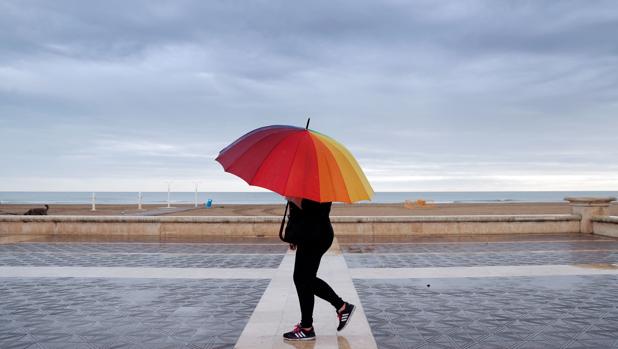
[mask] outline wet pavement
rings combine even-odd
[[[579,235],[566,234],[557,236],[548,234],[543,241],[540,236],[529,236],[533,241],[528,241],[525,235],[522,241],[511,241],[512,237],[493,237],[489,240],[480,237],[478,242],[467,240],[464,242],[450,241],[446,238],[442,241],[436,237],[434,242],[428,242],[423,238],[418,239],[408,238],[398,242],[391,242],[392,238],[376,239],[372,242],[339,242],[349,268],[414,268],[437,267],[481,266],[540,265],[563,265],[605,263],[614,263],[618,261],[618,239],[590,236],[586,239]]]
[[[436,254],[409,254],[375,255],[369,254],[346,256],[346,260],[350,268],[412,268],[435,267],[478,266],[540,265],[560,265],[602,263],[612,263],[618,261],[618,249],[613,251],[602,250],[598,251],[538,251],[496,252],[451,254],[447,252]]]
[[[238,338],[239,328],[243,328],[268,284],[269,280],[191,280],[70,278],[0,278],[0,329],[0,348],[177,348],[182,347],[205,348],[232,348]]]
[[[70,266],[93,267],[144,267],[167,268],[277,268],[287,248],[282,244],[208,244],[143,244],[139,243],[131,244],[122,243],[106,244],[91,243],[87,244],[47,243],[20,243],[14,244],[0,245],[0,266]]]
[[[356,299],[360,308],[348,330],[338,333],[332,327],[334,321],[331,306],[317,300],[315,317],[318,339],[313,348],[618,348],[618,239],[578,234],[546,235],[433,237],[342,237],[322,263],[320,274],[348,299]],[[233,348],[238,342],[241,348],[291,348],[280,339],[282,329],[292,326],[299,316],[291,276],[294,258],[283,243],[267,238],[243,239],[217,238],[172,242],[142,241],[66,241],[41,237],[35,240],[0,245],[0,348]]]
[[[0,276],[0,348],[233,348],[240,334],[269,283],[269,279],[256,277],[260,270],[277,268],[287,250],[287,246],[272,239],[249,239],[245,241],[222,239],[210,239],[206,242],[176,243],[46,241],[14,243],[0,245],[0,267],[6,267]],[[172,278],[161,272],[189,273],[196,268],[213,271],[210,276],[190,275],[192,278]],[[48,277],[15,277],[21,273],[27,274],[23,269],[34,266]],[[93,277],[67,277],[77,273],[71,267]],[[103,270],[116,277],[96,277]],[[233,279],[242,270],[245,278]],[[217,268],[229,270],[217,273]]]
[[[349,268],[408,268],[412,271],[430,267],[425,277],[401,279],[393,278],[382,278],[390,270],[381,269],[380,279],[356,278],[354,282],[372,330],[378,348],[618,348],[618,303],[616,299],[618,275],[524,276],[498,277],[466,277],[460,274],[468,267],[516,266],[527,266],[558,274],[561,266],[574,265],[592,270],[603,268],[618,269],[618,240],[588,235],[566,235],[520,236],[520,242],[510,237],[478,237],[478,241],[468,238],[458,242],[449,237],[432,241],[422,238],[386,238],[367,241],[339,240]],[[427,277],[434,274],[451,272],[453,277],[445,278]],[[493,270],[524,269],[497,267]]]
[[[210,244],[189,244],[177,243],[173,244],[115,243],[21,243],[0,245],[0,266],[70,266],[93,267],[144,267],[167,268],[277,268],[287,248],[282,244],[226,244],[222,243]]]
[[[576,348],[614,348],[618,346],[618,305],[616,298],[617,275],[606,276],[599,276],[480,278],[432,279],[429,288],[424,280],[405,279],[381,280],[354,280],[375,338],[380,348]]]

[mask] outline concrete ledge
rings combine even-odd
[[[336,223],[390,223],[437,222],[527,222],[566,221],[579,221],[581,216],[566,214],[553,214],[551,215],[464,215],[442,216],[362,216],[357,217],[353,216],[343,216],[331,217],[331,222]]]
[[[486,234],[551,233],[568,233],[579,232],[580,216],[576,215],[480,215],[476,216],[424,216],[402,217],[338,217],[332,220],[336,234],[340,235],[453,235]]]
[[[16,216],[0,216],[0,235],[73,235],[104,236],[108,235],[119,236],[157,236],[164,238],[190,236],[196,237],[205,236],[277,236],[282,218],[277,216],[249,216],[245,217],[231,216],[209,217],[137,216]],[[450,234],[502,234],[531,233],[568,233],[579,232],[580,215],[470,215],[468,216],[398,216],[330,217],[337,235],[401,235]]]
[[[78,222],[82,223],[97,222],[124,223],[150,223],[154,222],[161,223],[281,223],[282,216],[64,216],[60,215],[46,216],[6,215],[0,215],[0,222]],[[533,222],[556,221],[580,221],[580,216],[568,214],[542,214],[540,215],[467,215],[445,216],[332,216],[330,222],[337,223],[381,223],[432,222]]]
[[[593,222],[608,223],[613,223],[618,224],[618,216],[596,216],[592,218]]]
[[[618,216],[594,216],[592,220],[593,233],[599,235],[607,236],[612,237],[618,237]]]
[[[575,206],[573,205],[586,206],[595,206],[599,205],[604,207],[609,205],[613,201],[617,201],[616,197],[567,197],[563,200],[569,201],[570,205]]]
[[[41,216],[19,215],[0,215],[0,222],[78,222],[82,223],[93,222],[124,223],[223,223],[252,223],[259,222],[266,223],[281,222],[282,217],[272,216],[79,216],[57,215]]]
[[[607,216],[611,202],[617,199],[614,197],[568,197],[564,199],[568,201],[571,208],[571,213],[576,214],[581,216],[580,225],[580,232],[589,234],[594,233],[592,218],[596,216]]]

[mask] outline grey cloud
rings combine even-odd
[[[212,160],[220,148],[250,129],[267,124],[301,124],[311,115],[313,126],[345,143],[384,189],[406,186],[391,178],[438,177],[480,167],[495,178],[484,183],[508,183],[509,174],[570,173],[584,175],[592,170],[606,176],[615,169],[618,125],[618,59],[614,35],[618,25],[618,5],[611,1],[468,1],[309,2],[301,4],[289,2],[114,1],[98,2],[68,1],[0,1],[0,148],[12,150],[1,154],[0,161],[10,164],[3,173],[12,184],[33,173],[47,173],[61,179],[72,173],[94,178],[104,171],[115,178],[137,174],[154,178],[208,176],[215,183],[226,183],[226,177]],[[415,183],[433,188],[477,181],[456,178]],[[157,144],[171,147],[156,150]],[[477,178],[481,171],[467,174]]]
[[[239,53],[273,52],[276,56],[317,57],[328,54],[328,50],[351,49],[385,55],[396,51],[412,54],[408,49],[416,49],[437,47],[457,54],[485,52],[549,52],[591,54],[615,51],[617,44],[612,35],[618,25],[616,18],[618,10],[612,1],[596,1],[592,7],[588,1],[542,1],[532,2],[510,1],[461,1],[369,2],[347,1],[339,2],[319,1],[300,4],[282,1],[224,2],[180,1],[175,2],[111,1],[100,3],[77,1],[5,1],[1,6],[5,51],[27,48],[44,52],[97,59],[122,58],[154,46],[182,43],[194,43]]]

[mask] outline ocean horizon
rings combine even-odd
[[[618,191],[478,191],[446,192],[376,192],[372,201],[364,201],[360,203],[402,203],[408,200],[414,201],[420,199],[440,203],[461,203],[518,202],[562,202],[567,196],[618,196]],[[92,192],[72,192],[34,191],[30,192],[18,191],[1,191],[0,196],[0,204],[90,204],[92,199]],[[198,192],[198,203],[202,204],[211,199],[213,204],[274,204],[283,203],[284,199],[280,195],[270,192]],[[138,204],[138,192],[96,192],[96,204]],[[142,192],[142,204],[161,204],[167,202],[167,192]],[[171,204],[193,204],[195,192],[171,192],[170,197]]]

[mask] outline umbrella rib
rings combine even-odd
[[[294,152],[292,164],[291,164],[290,168],[293,168],[294,164],[296,161],[296,156],[298,152],[298,150],[300,146],[300,140],[297,144]],[[285,182],[284,189],[284,195],[287,191],[287,188],[289,180],[291,176],[289,175],[288,175]]]
[[[331,184],[331,188],[333,188],[333,193],[331,194],[336,200],[337,196],[337,188],[334,181],[334,172],[338,172],[342,179],[343,181],[343,176],[339,170],[339,169],[331,167],[331,162],[327,160],[326,159],[326,164],[325,169],[328,173],[328,179]],[[316,142],[322,142],[319,138],[315,139],[311,138],[314,144],[314,148]],[[322,143],[322,146],[326,148],[326,149],[330,149],[327,146]],[[330,156],[334,157],[331,152]],[[319,167],[317,171],[320,171]],[[322,176],[318,176],[319,179]],[[337,201],[335,200],[330,200],[333,201]],[[344,181],[344,185],[345,187],[345,183]],[[326,153],[325,156],[327,156]]]

